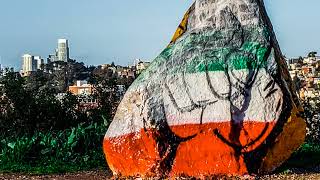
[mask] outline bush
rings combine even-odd
[[[291,158],[280,167],[277,172],[283,172],[289,169],[293,169],[295,168],[307,170],[310,168],[312,169],[314,167],[319,165],[320,163],[320,144],[308,143],[304,143],[291,157]]]
[[[312,98],[314,99],[310,99],[304,102],[305,115],[305,119],[307,124],[307,142],[316,144],[320,143],[320,100],[316,99],[318,98]]]
[[[99,103],[99,107],[85,112],[78,108],[79,104],[77,97],[68,92],[63,96],[58,96],[56,89],[48,80],[45,74],[38,73],[34,76],[23,78],[19,74],[12,71],[7,71],[5,76],[0,79],[0,171],[17,172],[36,172],[45,173],[71,171],[91,168],[106,167],[102,147],[103,138],[112,117],[112,111],[116,100],[114,91],[109,91],[114,89],[114,85],[113,81],[95,81],[98,85],[96,97]]]
[[[34,133],[32,136],[1,137],[0,147],[1,151],[0,158],[0,171],[19,172],[31,172],[44,173],[70,171],[102,167],[105,167],[105,160],[102,149],[102,143],[106,127],[101,124],[94,123],[90,125],[81,124],[75,127],[63,131],[39,132]]]

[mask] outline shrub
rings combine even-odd
[[[307,142],[312,143],[320,143],[320,100],[319,100],[316,98],[312,99],[310,99],[304,102],[305,115],[305,119],[307,124]]]
[[[1,137],[0,147],[1,151],[0,158],[0,170],[13,172],[11,171],[25,172],[25,170],[33,172],[36,169],[42,169],[41,171],[45,173],[49,171],[44,167],[49,167],[55,171],[62,171],[59,167],[64,163],[64,167],[69,166],[76,170],[83,169],[87,169],[101,167],[105,166],[105,162],[102,150],[102,144],[103,138],[106,128],[103,124],[94,123],[89,125],[81,124],[75,127],[61,131],[53,131],[44,133],[42,132],[37,132],[30,136]]]

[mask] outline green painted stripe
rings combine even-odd
[[[212,31],[193,33],[186,33],[174,43],[165,48],[162,52],[152,63],[149,68],[140,75],[134,84],[136,84],[157,75],[155,78],[159,78],[160,74],[177,74],[183,72],[192,73],[196,73],[210,71],[243,70],[249,69],[262,68],[266,67],[268,63],[265,57],[268,50],[270,36],[267,29],[264,27],[244,27],[243,33],[246,39],[239,49],[239,45],[240,37],[236,30],[231,33],[236,33],[231,41],[227,47],[223,44],[225,42],[233,36],[229,31]],[[203,52],[205,44],[209,44],[206,47],[206,52]],[[185,55],[189,57],[180,57]],[[185,52],[190,52],[189,54]]]
[[[228,49],[224,49],[217,51],[211,55],[205,54],[200,57],[196,57],[190,60],[187,64],[187,69],[186,67],[188,73],[193,73],[209,71],[225,71],[226,69],[233,70],[252,69],[266,67],[267,62],[264,58],[267,52],[267,48],[264,47],[258,43],[250,42],[246,42],[241,49],[237,52],[233,52],[233,50]]]

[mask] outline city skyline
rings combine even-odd
[[[17,0],[5,1],[0,8],[0,19],[3,25],[0,37],[0,57],[1,61],[4,66],[12,66],[18,69],[21,67],[21,56],[28,53],[41,56],[45,58],[55,50],[56,46],[56,39],[65,38],[70,41],[70,58],[82,61],[89,65],[95,65],[109,63],[113,61],[118,64],[125,65],[132,63],[134,59],[139,58],[152,61],[168,43],[188,6],[193,2],[192,0],[180,1],[164,0],[160,2],[150,2],[145,0],[141,0],[136,2],[127,1],[123,2],[112,1],[108,2],[88,1],[81,0],[77,1],[73,0],[66,2],[60,0],[48,2],[41,2],[36,0],[32,0],[27,2],[21,2]],[[287,57],[293,57],[302,56],[311,51],[318,51],[320,46],[317,45],[320,39],[317,31],[320,27],[320,25],[314,22],[320,14],[317,14],[317,8],[320,2],[312,0],[308,3],[295,1],[284,0],[279,2],[275,0],[266,1],[267,8],[275,29],[280,44],[283,52]],[[57,8],[64,13],[53,13]],[[23,13],[25,8],[31,10]],[[64,2],[64,6],[60,7],[61,2]],[[120,5],[127,2],[126,6]],[[286,11],[282,11],[285,6]]]

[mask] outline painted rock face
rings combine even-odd
[[[302,110],[296,96],[283,58],[262,1],[258,0],[197,0],[188,11],[168,47],[154,60],[149,68],[135,81],[126,94],[118,109],[117,113],[104,139],[104,151],[109,165],[114,174],[120,176],[140,176],[144,177],[165,176],[188,176],[201,177],[213,175],[227,174],[240,175],[252,173],[263,173],[272,171],[284,162],[299,145],[305,140],[305,124],[300,115]]]

